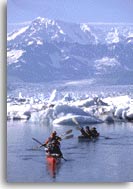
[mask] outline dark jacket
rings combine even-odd
[[[84,128],[81,128],[80,131],[83,136],[88,137],[87,133],[85,132]]]

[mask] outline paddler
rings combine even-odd
[[[80,130],[80,131],[82,135],[82,136],[87,137],[88,137],[88,135],[84,129],[83,126]]]
[[[91,130],[90,130],[89,126],[86,126],[85,131],[87,134],[90,139],[92,136]]]
[[[40,145],[46,147],[46,149],[47,147],[46,152],[52,153],[56,153],[60,155],[61,157],[62,155],[60,148],[60,145],[61,137],[57,136],[57,134],[55,130],[45,142],[43,145]]]
[[[50,145],[52,143],[56,143],[56,145],[60,146],[61,137],[57,136],[57,134],[55,130],[45,142],[43,145],[43,146],[47,146],[50,142]]]
[[[96,129],[95,127],[92,127],[90,131],[91,131],[91,136],[94,138],[99,136],[99,134]]]

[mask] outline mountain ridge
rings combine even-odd
[[[28,82],[38,82],[69,79],[71,80],[88,79],[94,79],[96,83],[100,79],[105,77],[105,79],[102,79],[103,83],[109,79],[109,84],[111,82],[108,76],[112,75],[116,77],[116,73],[119,72],[119,78],[120,79],[116,78],[116,84],[119,84],[118,79],[121,83],[125,83],[124,78],[122,80],[122,74],[128,74],[133,71],[133,67],[132,63],[133,57],[133,26],[131,25],[114,26],[110,25],[95,25],[91,26],[85,23],[78,24],[52,20],[44,18],[39,17],[34,20],[27,26],[18,30],[17,32],[10,33],[7,37],[7,71],[10,76],[14,75],[23,81]],[[131,75],[128,80],[130,85],[132,82]]]

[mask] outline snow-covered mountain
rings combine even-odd
[[[28,82],[38,82],[58,80],[69,80],[90,79],[94,82],[104,82],[116,84],[133,84],[133,80],[132,76],[133,72],[133,24],[104,24],[84,23],[80,24],[63,22],[64,21],[53,20],[38,17],[25,27],[22,28],[14,32],[8,34],[7,39],[7,69],[9,78],[13,78]]]

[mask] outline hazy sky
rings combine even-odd
[[[8,0],[7,5],[8,23],[14,23],[23,22],[35,19],[37,16],[46,17],[52,19],[57,19],[79,23],[84,22],[133,22],[133,0]]]

